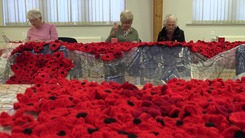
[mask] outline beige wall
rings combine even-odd
[[[135,17],[134,18],[133,27],[135,27],[138,31],[140,38],[143,41],[151,41],[153,37],[152,28],[152,0],[126,0],[126,8],[132,11]],[[105,40],[109,34],[110,30],[112,26],[89,26],[69,27],[61,27],[57,26],[57,29],[59,36],[69,36],[90,37],[96,37],[100,36],[104,38]],[[29,27],[0,27],[0,32],[4,32],[11,40],[24,40],[26,35],[26,33]],[[2,37],[0,37],[0,41],[3,41]],[[1,18],[0,16],[0,20],[1,22]]]
[[[245,25],[228,25],[224,26],[214,25],[200,26],[186,25],[191,23],[192,15],[192,0],[163,0],[163,14],[164,16],[170,13],[176,14],[179,20],[178,25],[185,31],[186,41],[195,40],[193,41],[201,40],[210,41],[213,36],[217,35],[226,35],[245,36]],[[152,25],[153,26],[152,22],[153,16],[153,4],[152,0],[126,0],[126,8],[132,10],[135,16],[133,26],[138,30],[140,37],[143,41],[153,41]],[[83,27],[57,27],[58,32],[60,36],[77,36],[86,37],[101,36],[106,39],[112,26],[97,26]],[[23,40],[29,27],[0,27],[0,32],[4,32],[12,40]],[[216,34],[211,34],[212,31]],[[0,42],[2,39],[0,36]],[[1,16],[0,19],[1,22]]]

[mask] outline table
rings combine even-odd
[[[8,112],[13,109],[13,103],[17,102],[16,95],[18,93],[24,93],[26,89],[27,88],[32,86],[30,85],[15,85],[1,84],[0,87],[0,112],[4,111]]]

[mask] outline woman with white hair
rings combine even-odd
[[[56,26],[52,24],[46,23],[42,21],[42,15],[40,11],[38,10],[29,10],[27,14],[27,18],[31,24],[32,26],[28,31],[26,40],[25,40],[26,42],[30,41],[37,42],[49,42],[53,41],[58,40],[58,36],[56,28]]]
[[[177,23],[178,21],[176,16],[172,14],[170,14],[166,16],[164,22],[162,30],[160,31],[158,37],[157,41],[159,42],[160,41],[172,41],[185,42],[185,38],[184,31],[180,29],[177,25]]]
[[[114,25],[110,32],[110,34],[106,40],[106,42],[111,42],[116,39],[118,43],[119,42],[138,42],[140,41],[138,33],[136,29],[131,26],[132,25],[134,16],[133,16],[132,12],[128,10],[125,10],[121,12],[120,16],[120,20],[121,24],[119,25],[116,23],[114,23]]]

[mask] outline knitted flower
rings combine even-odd
[[[244,121],[245,112],[235,112],[233,113],[229,116],[229,120],[233,123],[235,123],[233,124],[241,128],[242,129],[244,129],[245,127],[245,119]]]

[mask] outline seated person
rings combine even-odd
[[[27,18],[30,22],[32,26],[28,31],[27,35],[27,39],[26,37],[25,42],[31,41],[36,42],[49,42],[53,41],[58,40],[58,34],[56,28],[56,26],[52,24],[46,23],[42,21],[42,15],[40,11],[36,10],[29,10],[27,14]]]
[[[157,41],[159,42],[160,41],[172,41],[185,42],[185,38],[184,31],[180,29],[177,25],[177,23],[178,21],[176,16],[171,14],[169,15],[167,15],[164,21],[163,26],[164,26],[160,32],[159,33]]]
[[[118,42],[140,42],[138,33],[136,29],[132,27],[131,26],[133,22],[133,16],[132,12],[128,10],[125,10],[121,12],[120,19],[121,25],[119,25],[116,23],[114,23],[114,25],[112,29],[111,30],[110,34],[106,40],[105,41],[110,43],[112,38],[117,38]]]

